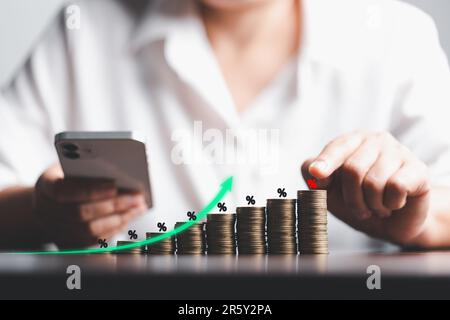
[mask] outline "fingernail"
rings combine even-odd
[[[328,166],[326,162],[323,160],[317,160],[312,163],[309,168],[311,170],[313,168],[317,169],[322,172],[326,170]]]
[[[385,213],[383,217],[384,219],[389,218],[391,217],[392,213],[393,212],[389,211]]]
[[[137,207],[133,209],[130,214],[130,219],[133,219],[141,215],[146,211],[141,207]]]
[[[378,216],[383,219],[389,217],[390,215],[390,211],[381,210],[377,210],[376,212],[377,216]]]
[[[125,195],[127,196],[122,196],[122,200],[124,204],[124,205],[129,206],[134,206],[140,204],[142,200],[142,196],[140,195]]]

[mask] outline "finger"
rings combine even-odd
[[[79,205],[69,204],[62,204],[54,203],[44,195],[41,195],[40,199],[45,199],[40,204],[39,214],[48,221],[56,222],[64,224],[68,222],[87,222],[94,219],[116,213],[121,213],[133,207],[143,206],[147,210],[147,204],[143,195],[139,193],[133,194],[125,194],[112,199],[91,202]]]
[[[421,196],[430,191],[430,188],[428,180],[428,171],[426,165],[417,161],[406,163],[393,175],[389,179],[386,185],[383,202],[385,207],[389,208],[391,210],[397,210],[401,209],[406,205],[408,197],[414,197]]]
[[[133,219],[145,212],[145,206],[141,206],[132,208],[124,213],[116,214],[96,219],[88,223],[88,234],[94,237],[99,237],[108,233],[115,229],[124,227]]]
[[[109,200],[103,200],[91,203],[84,204],[78,207],[77,214],[78,218],[82,221],[88,221],[115,213],[118,213],[126,211],[134,207],[138,207],[145,204],[145,200],[143,194],[125,194]]]
[[[55,164],[46,170],[42,176],[45,179],[43,180],[51,181],[55,181],[59,179],[63,179],[64,178],[64,174],[62,168],[59,164]]]
[[[403,165],[403,159],[393,150],[389,150],[381,153],[375,163],[370,169],[364,179],[363,184],[364,195],[365,201],[370,210],[380,217],[387,217],[391,215],[391,210],[385,207],[383,200],[384,192],[388,179]]]
[[[118,234],[123,233],[129,228],[129,224],[132,219],[128,218],[124,218],[122,223],[119,227],[108,230],[103,234],[99,235],[95,237],[91,237],[89,241],[90,243],[95,244],[98,242],[98,239],[110,239],[117,235]],[[124,215],[127,217],[134,215],[134,213],[129,213],[131,214]]]
[[[55,181],[61,180],[65,177],[64,176],[62,169],[59,165],[54,165],[45,171],[39,178],[36,184],[36,189],[41,192],[49,198],[52,194],[53,196],[54,189],[54,185]]]
[[[76,203],[89,202],[114,198],[117,196],[117,189],[113,181],[109,180],[71,178],[69,179],[62,179],[55,181],[52,187],[51,195],[58,203]]]
[[[371,217],[371,212],[365,202],[362,184],[366,175],[378,158],[380,150],[380,146],[376,139],[372,138],[367,138],[360,146],[344,163],[340,169],[341,173],[342,194],[345,205],[354,216],[362,220],[367,219]]]
[[[144,203],[139,206],[131,208],[124,213],[122,213],[123,220],[127,223],[141,215],[146,212],[148,208],[146,204]]]
[[[99,239],[110,239],[116,235],[123,232],[125,227],[121,225],[121,227],[113,229],[104,234],[96,236],[88,235],[84,234],[80,235],[80,232],[77,232],[77,230],[69,230],[62,239],[60,238],[58,242],[58,247],[61,249],[73,249],[82,247],[86,247],[98,245]]]
[[[91,237],[97,238],[109,233],[113,230],[123,227],[123,226],[126,221],[124,215],[118,214],[114,214],[116,215],[111,215],[106,217],[100,218],[90,222],[87,226],[88,230],[87,234]]]
[[[67,223],[56,228],[57,230],[55,237],[59,246],[66,248],[72,248],[84,246],[96,245],[99,239],[108,239],[127,228],[131,220],[137,217],[140,213],[142,209],[137,208],[133,208],[124,213],[103,218],[98,219],[94,222],[86,224],[79,224],[81,223],[67,225]]]
[[[100,236],[99,238],[104,239],[111,239],[117,235],[125,232],[126,227],[124,226],[122,226],[122,227],[114,229],[105,234]],[[94,243],[92,244],[97,244],[98,242],[98,238],[96,238]]]
[[[331,184],[332,180],[332,176],[329,177],[324,179],[318,179],[310,174],[309,169],[310,165],[314,162],[315,158],[311,159],[309,159],[303,162],[302,166],[301,167],[301,173],[306,183],[308,180],[313,178],[316,179],[318,189],[327,189],[330,184]]]
[[[36,184],[36,189],[48,198],[53,199],[61,203],[68,203],[85,202],[105,199],[113,197],[117,192],[113,180],[95,178],[97,179],[83,178],[65,178],[62,170],[59,165],[54,165],[44,172]]]
[[[309,173],[313,176],[319,179],[323,179],[327,178],[342,165],[345,161],[361,144],[364,138],[363,134],[359,133],[352,133],[338,138],[327,145],[309,167]]]

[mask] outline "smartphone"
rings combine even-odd
[[[57,152],[65,177],[88,178],[97,178],[114,180],[116,185],[120,191],[129,192],[142,192],[145,196],[146,201],[150,209],[152,206],[152,199],[146,147],[145,140],[134,132],[63,132],[55,135],[55,145]]]

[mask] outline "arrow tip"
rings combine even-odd
[[[233,176],[231,176],[225,180],[221,185],[222,189],[227,191],[231,191],[233,186]]]

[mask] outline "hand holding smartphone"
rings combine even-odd
[[[70,178],[91,178],[106,179],[113,180],[119,191],[128,192],[142,192],[145,196],[148,207],[152,207],[152,201],[146,147],[144,140],[135,133],[131,132],[64,132],[55,136],[55,144],[58,155],[65,177]]]
[[[77,248],[96,245],[99,239],[107,239],[125,230],[128,226],[129,222],[143,213],[152,206],[152,202],[145,143],[132,132],[66,132],[56,135],[55,144],[61,165],[54,166],[45,171],[38,180],[34,189],[33,210],[40,225],[44,236],[61,248]]]

